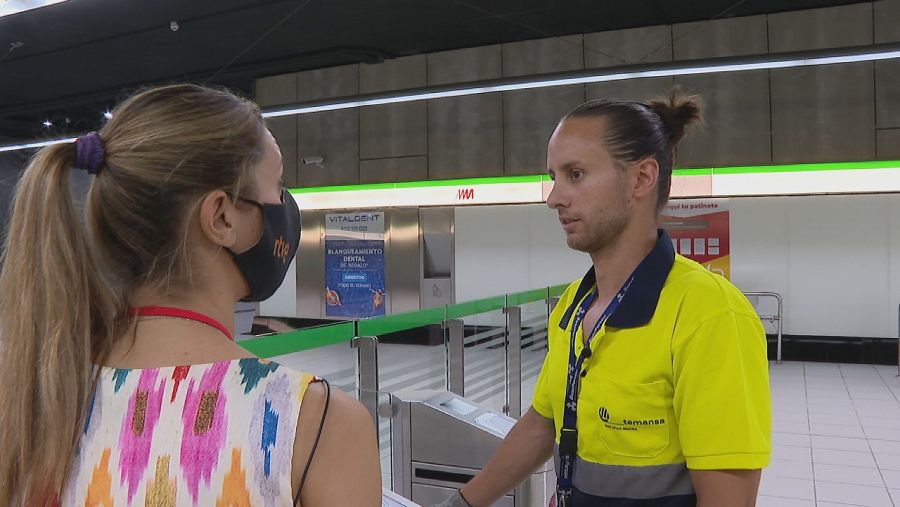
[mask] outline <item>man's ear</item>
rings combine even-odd
[[[634,164],[634,186],[632,190],[634,198],[640,200],[655,196],[658,182],[660,169],[657,160],[652,157],[647,157]]]
[[[231,248],[237,240],[236,230],[234,220],[236,216],[236,210],[231,200],[224,191],[218,190],[209,193],[201,201],[199,213],[200,228],[207,240],[216,245],[227,248]]]

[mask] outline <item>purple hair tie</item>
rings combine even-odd
[[[75,168],[87,171],[90,175],[95,175],[99,173],[105,162],[106,154],[103,142],[99,135],[95,132],[91,132],[83,136],[78,137],[75,143],[76,151],[76,155]]]

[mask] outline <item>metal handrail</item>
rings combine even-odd
[[[464,321],[460,319],[451,319],[444,322],[443,326],[446,331],[446,367],[447,389],[452,392],[460,396],[465,396],[465,350]]]
[[[782,341],[783,319],[783,298],[779,293],[773,292],[743,292],[744,296],[767,297],[774,297],[777,301],[777,315],[759,315],[759,318],[766,321],[775,322],[777,326],[776,364],[782,364]]]
[[[504,411],[508,416],[519,419],[522,413],[522,314],[521,306],[505,306],[503,311],[507,318],[506,344],[506,384],[505,388],[507,401]]]
[[[378,336],[358,336],[353,339],[352,344],[357,350],[357,363],[356,370],[360,401],[368,410],[374,421],[378,422],[378,403],[379,381],[378,375],[379,371],[378,364]]]

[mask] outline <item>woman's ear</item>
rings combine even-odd
[[[237,240],[236,227],[235,229],[236,210],[231,200],[224,191],[218,190],[206,195],[201,202],[199,215],[200,227],[205,237],[213,244],[230,249]]]

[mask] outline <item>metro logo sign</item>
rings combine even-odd
[[[457,199],[461,201],[468,200],[475,200],[475,188],[471,187],[469,188],[459,188],[457,191]]]
[[[543,202],[544,175],[529,175],[523,176],[418,182],[409,182],[340,187],[303,189],[295,189],[291,191],[301,210],[324,209],[353,209],[389,207],[485,205],[504,204],[537,203]]]

